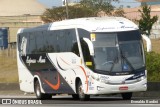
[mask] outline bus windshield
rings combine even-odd
[[[137,70],[145,67],[144,56],[144,54],[142,50],[143,48],[141,47],[143,47],[140,34],[138,30],[136,31],[131,31],[112,33],[95,33],[96,37],[96,38],[93,42],[95,54],[93,58],[94,64],[94,70],[101,73],[105,73],[122,72],[136,72]]]

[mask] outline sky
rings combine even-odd
[[[36,0],[48,7],[57,6],[61,6],[62,4],[62,0]]]
[[[113,2],[112,4],[117,7],[123,6],[124,7],[130,6],[131,7],[135,7],[140,6],[140,3],[135,0],[118,0],[121,2],[117,3]],[[50,8],[53,6],[61,6],[62,4],[62,0],[36,0],[38,1],[46,6]],[[80,0],[71,0],[76,2]]]

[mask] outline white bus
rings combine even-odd
[[[147,73],[145,65],[145,61],[144,50],[142,41],[142,37],[138,28],[135,24],[127,19],[120,17],[94,17],[90,18],[83,18],[66,20],[52,23],[33,28],[19,29],[17,36],[17,50],[18,70],[19,76],[20,90],[30,93],[35,92],[37,99],[46,99],[51,97],[56,94],[67,94],[72,95],[74,99],[86,100],[90,98],[90,95],[121,94],[123,99],[131,99],[133,91],[134,92],[146,91],[147,87]]]

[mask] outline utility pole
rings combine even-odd
[[[68,0],[64,0],[66,1],[66,18],[69,19],[69,15],[68,4]]]

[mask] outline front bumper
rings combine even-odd
[[[97,81],[98,82],[94,82],[93,86],[89,86],[89,89],[87,93],[85,94],[92,94],[96,95],[109,94],[123,93],[130,92],[139,92],[146,91],[147,89],[147,80],[145,79],[142,80],[134,83],[126,84],[113,84],[115,85],[111,84],[108,84]]]

